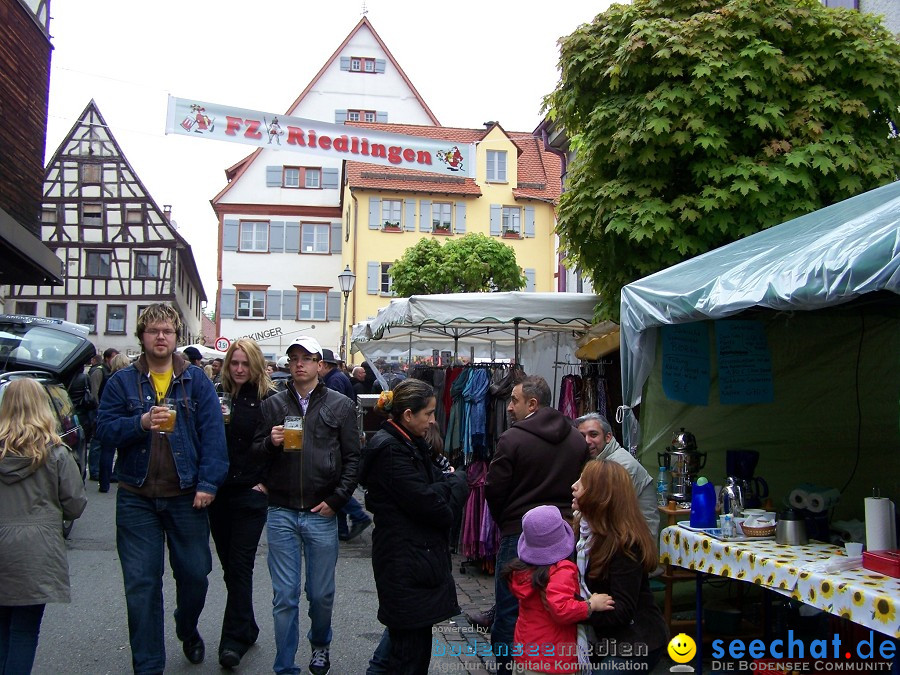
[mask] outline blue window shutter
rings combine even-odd
[[[335,123],[342,124],[347,121],[347,109],[335,109]]]
[[[340,221],[331,223],[331,240],[330,244],[331,246],[330,250],[332,254],[337,253],[341,253],[342,249],[342,223]]]
[[[283,166],[266,166],[266,187],[282,187],[282,178]]]
[[[455,204],[456,212],[455,232],[458,234],[466,234],[466,202],[458,202]]]
[[[286,253],[298,253],[300,249],[300,223],[294,222],[287,222],[285,225],[285,242],[284,247]]]
[[[385,73],[386,60],[384,59],[375,59],[375,73]]]
[[[280,253],[284,251],[284,221],[270,221],[270,241],[269,248],[271,253]]]
[[[490,209],[490,236],[501,236],[502,211],[502,206],[498,204],[491,204]]]
[[[369,197],[369,229],[380,229],[381,221],[381,200],[377,198],[373,198]]]
[[[322,180],[322,189],[337,189],[339,186],[339,169],[335,168],[323,168],[321,172]]]
[[[535,237],[535,208],[532,206],[525,206],[524,211],[524,237],[531,238]]]
[[[266,319],[281,319],[281,310],[282,294],[280,290],[267,290],[266,295]]]
[[[350,57],[340,56],[340,69],[343,71],[350,71]]]
[[[223,251],[237,251],[239,242],[239,230],[240,224],[238,220],[225,220],[223,226]]]
[[[379,123],[388,123],[388,112],[384,111],[376,111],[376,121]]]
[[[419,223],[420,231],[425,232],[431,232],[433,228],[432,219],[432,203],[423,199],[420,203],[420,218]]]
[[[219,316],[222,318],[226,318],[230,319],[234,318],[235,312],[235,305],[236,291],[233,289],[222,289],[220,297]]]
[[[415,208],[416,204],[415,200],[405,200],[404,205],[404,228],[408,231],[415,231]]]
[[[367,264],[367,294],[374,295],[378,295],[380,290],[380,280],[381,266],[380,262],[375,262],[369,261]]]
[[[530,292],[535,292],[535,283],[536,273],[534,268],[525,268],[524,273],[526,278],[526,282],[525,291]]]
[[[327,294],[327,309],[326,307],[327,316],[326,317],[328,321],[341,321],[341,306],[342,292],[338,291],[329,291]]]
[[[297,320],[297,302],[298,292],[292,289],[290,290],[284,290],[282,294],[282,305],[281,309],[282,313],[282,319],[287,320]]]

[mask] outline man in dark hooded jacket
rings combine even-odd
[[[583,466],[590,458],[587,444],[568,418],[551,406],[550,388],[541,376],[529,376],[513,388],[507,411],[512,426],[500,436],[486,479],[485,491],[488,507],[501,532],[501,543],[496,559],[495,593],[496,609],[491,635],[499,672],[510,668],[512,661],[510,653],[518,611],[518,602],[501,576],[501,571],[509,561],[517,556],[517,542],[522,531],[521,520],[525,513],[536,506],[549,504],[558,507],[565,518],[571,520],[572,485],[578,480]]]

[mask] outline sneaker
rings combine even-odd
[[[309,675],[327,675],[330,671],[330,666],[329,649],[327,648],[313,648],[311,657],[308,668]]]
[[[372,521],[369,517],[364,520],[353,522],[349,530],[347,537],[347,541],[354,539],[372,524]]]
[[[485,612],[466,612],[465,615],[466,618],[472,626],[484,632],[490,632],[495,616],[495,606],[493,606]]]

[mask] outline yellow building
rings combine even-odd
[[[371,318],[393,298],[388,270],[394,261],[423,238],[460,236],[475,232],[499,238],[515,250],[517,262],[527,277],[526,291],[551,292],[556,290],[557,261],[554,237],[555,215],[554,205],[560,193],[560,158],[545,149],[540,140],[526,132],[506,132],[499,124],[489,123],[483,130],[391,124],[359,124],[370,129],[448,140],[448,150],[455,144],[476,143],[476,178],[456,177],[347,161],[343,197],[344,231],[343,261],[358,276],[348,310],[350,324]]]

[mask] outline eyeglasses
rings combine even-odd
[[[169,338],[175,335],[177,331],[170,329],[146,329],[143,333],[152,337],[161,335]]]
[[[297,364],[295,363],[301,362],[305,364],[316,363],[320,360],[319,359],[311,356],[290,356],[288,360],[291,363]]]

